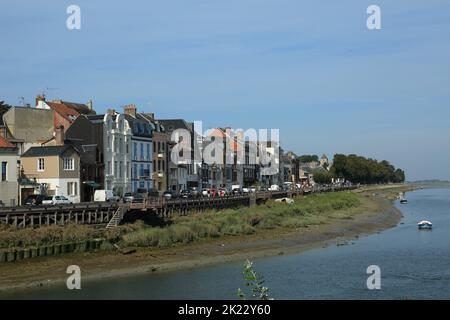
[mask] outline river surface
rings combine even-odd
[[[405,216],[398,226],[380,233],[349,241],[348,245],[314,249],[305,252],[254,260],[254,268],[263,275],[273,297],[277,299],[450,299],[450,188],[418,190],[407,194],[408,203],[403,205],[395,203]],[[236,299],[236,289],[243,286],[242,272],[243,261],[230,263],[187,270],[157,274],[141,275],[110,280],[102,280],[82,283],[82,290],[70,290],[61,285],[16,291],[0,294],[0,299],[161,299]],[[381,290],[369,290],[366,283],[368,276],[366,270],[369,265],[379,265],[381,272]],[[433,221],[433,230],[418,230],[417,222],[423,219]]]

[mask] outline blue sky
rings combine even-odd
[[[107,1],[2,0],[0,4],[0,99],[17,106],[22,96],[31,104],[36,94],[45,90],[48,97],[82,102],[92,98],[97,112],[135,102],[140,110],[154,112],[159,118],[184,118],[190,121],[202,120],[206,128],[216,126],[231,126],[235,128],[279,128],[284,149],[291,149],[299,154],[310,153],[355,153],[389,161],[406,170],[408,179],[450,178],[450,2],[446,0],[415,1],[345,0],[302,1],[298,0],[261,0]],[[369,31],[366,27],[366,9],[371,3],[381,6],[382,30]],[[75,3],[81,7],[81,30],[67,30],[66,25],[66,7]]]

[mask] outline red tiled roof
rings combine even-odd
[[[16,146],[14,145],[4,138],[0,136],[0,148],[13,148]]]
[[[54,110],[69,120],[69,121],[73,121],[75,119],[70,119],[69,116],[78,117],[79,115],[79,113],[71,108],[65,105],[65,104],[53,102],[47,102],[48,105]]]
[[[215,128],[210,131],[212,132],[209,132],[209,136],[214,137],[223,137],[221,138],[225,137],[225,133],[222,129],[216,128]]]

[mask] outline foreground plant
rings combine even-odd
[[[262,275],[256,272],[253,267],[253,263],[247,259],[244,265],[244,269],[243,274],[246,286],[249,287],[252,293],[252,297],[257,299],[264,300],[273,300],[269,296],[269,289],[263,285],[265,281]],[[237,292],[238,297],[242,300],[247,300],[246,295],[243,290],[239,288]]]

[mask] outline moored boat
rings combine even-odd
[[[421,220],[423,221],[418,222],[418,228],[421,229],[432,229],[432,224],[431,222],[426,220]]]
[[[400,193],[399,195],[400,203],[405,204],[403,203],[407,203],[407,199],[404,197],[404,193]]]

